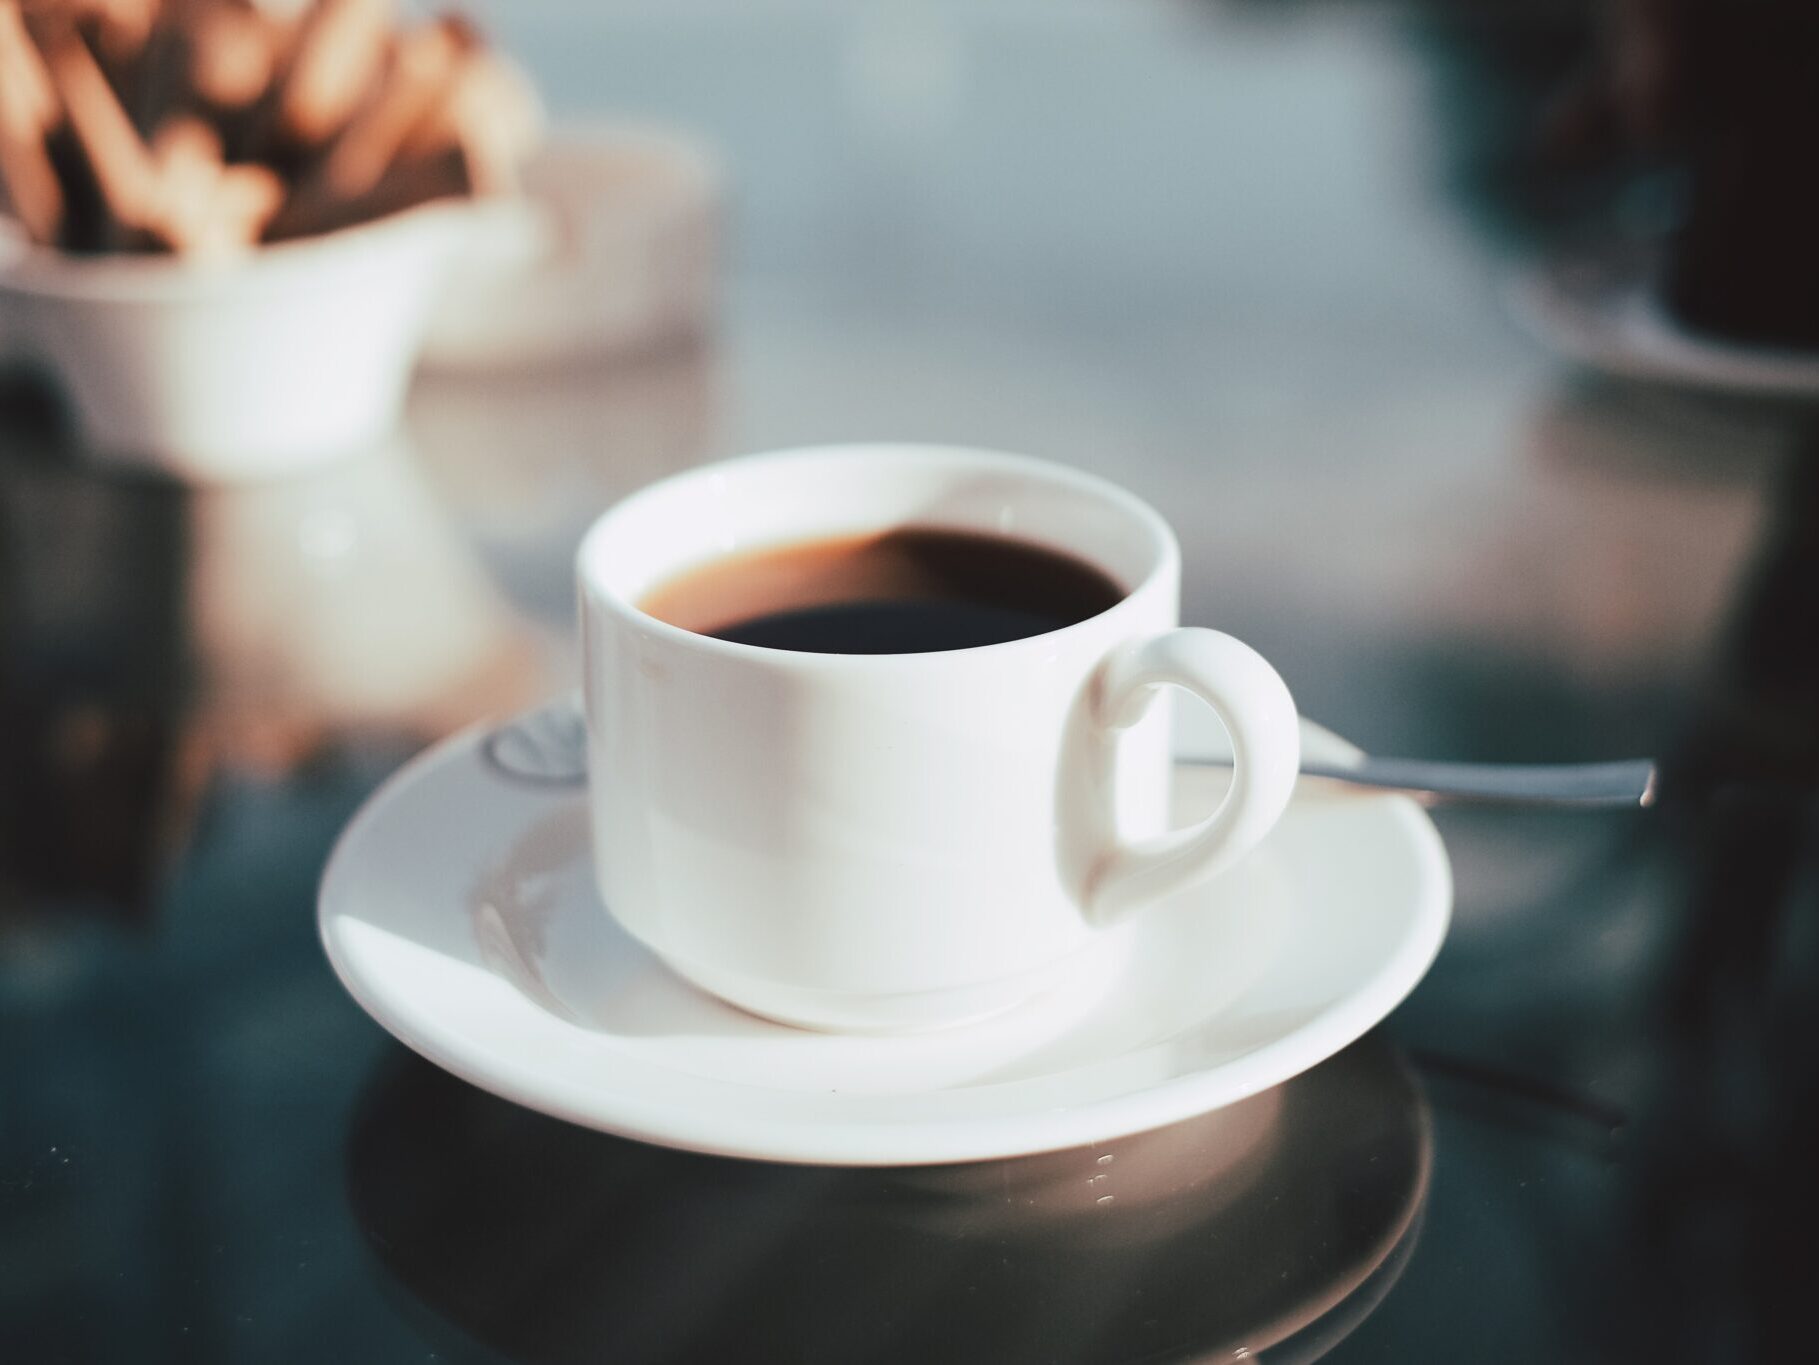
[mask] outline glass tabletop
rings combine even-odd
[[[1796,1359],[1819,1275],[1811,1153],[1819,1133],[1812,800],[1819,759],[1819,433],[1807,408],[1591,377],[1524,331],[1509,296],[1595,193],[1529,156],[1534,123],[1585,51],[1582,7],[1129,1],[804,4],[491,4],[481,13],[538,79],[558,124],[627,120],[677,126],[714,146],[725,173],[724,282],[711,335],[632,356],[418,376],[403,428],[379,446],[287,482],[192,490],[90,469],[40,392],[9,379],[0,400],[0,1360],[33,1361],[596,1360],[651,1361],[1702,1360]],[[1184,620],[1229,629],[1276,662],[1305,713],[1373,752],[1489,762],[1663,757],[1663,800],[1651,813],[1437,809],[1458,887],[1452,931],[1429,976],[1381,1028],[1326,1064],[1235,1108],[1094,1150],[946,1168],[838,1171],[688,1156],[571,1127],[467,1087],[391,1041],[338,986],[316,941],[315,887],[336,834],[388,773],[436,739],[574,686],[571,556],[585,524],[617,497],[665,473],[735,452],[864,438],[947,441],[1033,453],[1114,477],[1165,511],[1185,547]],[[1121,1163],[1117,1205],[1085,1198],[1105,1155]],[[1641,192],[1598,202],[1625,221],[1655,211]]]

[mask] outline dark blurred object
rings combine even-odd
[[[1819,616],[1814,609],[1819,600],[1819,430],[1812,430],[1785,464],[1768,503],[1773,510],[1755,566],[1740,585],[1728,623],[1685,736],[1677,765],[1682,781],[1709,795],[1722,798],[1741,788],[1773,796],[1785,804],[1811,802],[1819,792]]]
[[[52,440],[44,414],[31,410],[28,394],[0,393],[0,412],[7,420],[0,458],[0,917],[20,899],[72,904],[139,921],[149,916],[162,856],[193,811],[201,781],[186,723],[187,645],[183,625],[188,515],[181,494],[163,486],[82,479],[23,448]]]
[[[1537,236],[1597,214],[1618,190],[1619,175],[1607,169],[1563,176],[1556,158],[1536,155],[1535,112],[1575,76],[1596,36],[1591,14],[1582,8],[1535,5],[1521,24],[1491,29],[1462,6],[1433,6],[1403,20],[1425,56],[1419,68],[1430,110],[1422,125],[1434,139],[1435,168],[1456,211],[1468,216],[1479,233],[1510,248],[1521,249]]]
[[[402,438],[307,478],[195,493],[162,481],[117,478],[70,461],[55,413],[29,385],[0,381],[0,918],[25,905],[60,913],[75,908],[141,923],[150,919],[162,878],[192,833],[213,774],[225,770],[277,780],[356,747],[423,744],[487,714],[515,711],[546,690],[534,636],[513,619],[477,558],[457,533]]]
[[[1819,348],[1819,180],[1811,171],[1813,147],[1819,144],[1819,7],[1807,0],[1616,0],[1607,52],[1594,73],[1557,111],[1550,134],[1556,148],[1583,156],[1622,147],[1664,157],[1686,172],[1686,201],[1663,283],[1666,305],[1689,326],[1733,339],[1794,348]]]
[[[1786,465],[1756,565],[1741,584],[1728,629],[1679,751],[1681,790],[1697,800],[1684,809],[1684,933],[1656,1009],[1659,1035],[1677,1059],[1655,1099],[1663,1116],[1640,1150],[1648,1178],[1639,1189],[1636,1246],[1648,1248],[1649,1271],[1669,1309],[1647,1320],[1650,1358],[1788,1360],[1809,1358],[1819,1266],[1812,1233],[1819,1216],[1819,1078],[1812,1065],[1811,1041],[1819,1024],[1819,997],[1809,987],[1819,966],[1819,909],[1812,886],[1814,817],[1819,814],[1819,490],[1819,432]]]

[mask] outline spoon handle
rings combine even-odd
[[[1327,765],[1303,759],[1301,775],[1356,787],[1409,793],[1428,802],[1455,800],[1538,806],[1568,806],[1589,808],[1646,807],[1654,802],[1657,780],[1656,763],[1646,759],[1590,764],[1536,765],[1467,764],[1366,756],[1353,765]],[[577,698],[561,698],[522,715],[492,732],[485,741],[485,753],[495,766],[514,777],[539,784],[578,785],[586,781],[586,733]],[[1191,766],[1230,768],[1230,757],[1178,755],[1175,762]]]
[[[1327,765],[1303,760],[1302,775],[1359,787],[1402,792],[1425,798],[1427,803],[1450,800],[1538,806],[1565,806],[1591,808],[1628,808],[1652,806],[1659,776],[1654,760],[1644,759],[1584,764],[1523,765],[1454,763],[1367,756],[1352,766]],[[1230,767],[1230,759],[1182,756],[1176,762],[1195,766]]]

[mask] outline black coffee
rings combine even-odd
[[[1125,591],[1104,572],[1066,553],[1007,537],[960,531],[909,528],[878,534],[820,539],[729,556],[683,574],[649,593],[639,605],[651,616],[692,631],[730,641],[792,651],[847,654],[884,654],[944,651],[1006,642],[1052,631],[1095,616],[1121,600]]]

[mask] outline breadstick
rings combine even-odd
[[[16,0],[0,0],[0,195],[33,240],[43,244],[55,243],[65,212],[65,198],[45,141],[51,129],[61,120],[61,109],[48,72],[25,28]]]
[[[143,52],[150,37],[160,9],[159,0],[86,0],[76,7],[85,27],[92,35],[97,55],[117,84],[124,85],[126,76]]]
[[[127,228],[146,228],[156,208],[158,174],[152,158],[83,38],[72,32],[56,42],[46,54],[46,63],[75,141],[93,177],[108,216]]]
[[[228,167],[223,162],[221,136],[208,124],[195,117],[179,117],[162,126],[152,145],[152,154],[160,172],[160,203],[151,226],[155,237],[182,254],[221,255],[253,246],[281,201],[284,193],[283,183],[269,169],[251,164]]]
[[[541,108],[527,81],[511,66],[476,46],[467,51],[459,72],[436,109],[420,123],[402,150],[405,155],[430,157],[452,146],[459,149],[475,194],[493,194],[515,189],[517,164],[536,141],[542,125]]]
[[[0,0],[0,75],[0,94],[10,101],[16,116],[38,130],[40,134],[47,133],[60,117],[60,107],[46,67],[27,29],[18,0]]]
[[[222,110],[236,110],[250,107],[270,86],[284,34],[282,23],[252,7],[215,0],[190,6],[183,24],[186,39],[188,75],[191,87],[202,100]]]
[[[0,95],[0,204],[18,218],[33,241],[47,245],[55,243],[62,225],[65,207],[62,190],[43,140],[21,132],[19,124],[8,115],[9,101]]]
[[[177,250],[192,256],[221,256],[249,249],[259,241],[265,227],[280,206],[285,192],[282,180],[266,167],[248,163],[228,167],[220,174],[203,209],[172,243]]]
[[[457,77],[461,55],[475,42],[471,30],[456,20],[443,19],[406,32],[397,40],[383,84],[332,143],[319,170],[320,188],[332,196],[348,200],[370,192],[390,165],[414,128],[434,107]]]
[[[371,87],[385,57],[393,0],[316,0],[302,20],[277,98],[277,130],[291,141],[309,147],[320,146],[344,126]]]
[[[229,227],[237,244],[255,244],[284,201],[286,187],[281,177],[267,167],[251,163],[230,166],[224,173],[217,188],[217,210],[220,221]]]
[[[186,162],[206,162],[218,166],[223,162],[223,144],[218,131],[203,118],[193,115],[181,115],[165,120],[152,139],[149,149],[153,159],[161,168]]]
[[[206,206],[225,167],[221,136],[208,124],[195,116],[180,116],[166,121],[154,136],[149,149],[158,172],[160,202],[155,216],[162,225],[190,223],[206,211]]]

